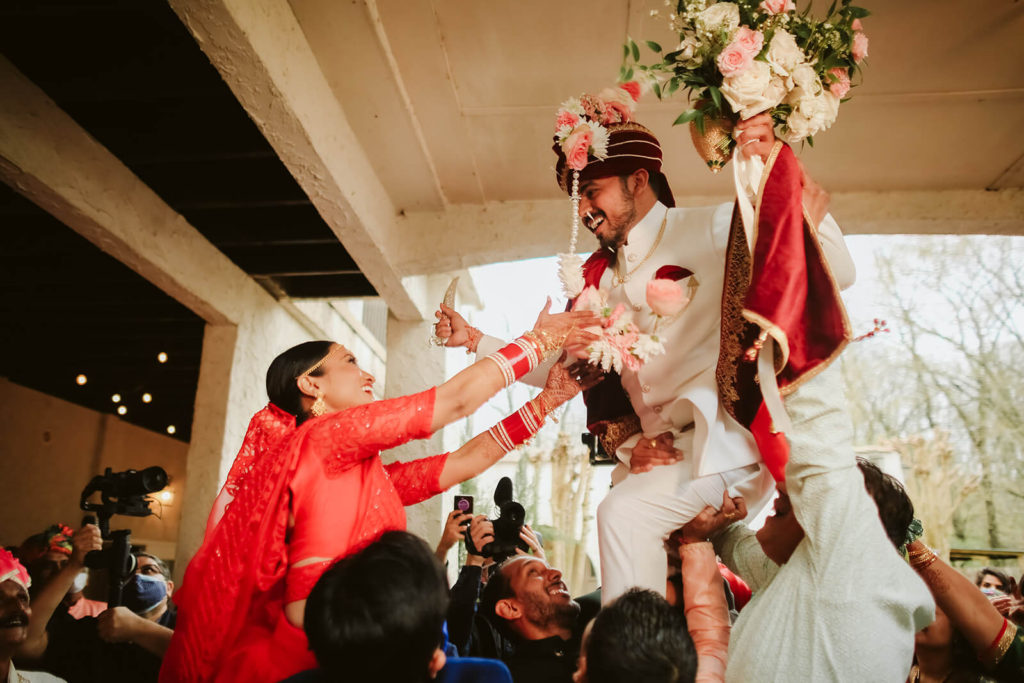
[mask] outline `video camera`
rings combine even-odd
[[[515,554],[517,547],[527,552],[530,548],[520,536],[525,518],[525,509],[521,504],[513,500],[513,485],[510,478],[504,476],[497,484],[494,495],[494,501],[499,511],[497,518],[492,520],[495,539],[477,550],[467,527],[465,534],[467,552],[485,557],[491,557],[498,563]]]
[[[112,541],[110,546],[102,550],[89,552],[86,557],[86,566],[96,569],[107,569],[109,578],[108,595],[108,607],[120,606],[122,602],[122,589],[135,570],[135,557],[131,554],[130,529],[110,531],[109,520],[114,515],[145,517],[153,514],[149,506],[151,500],[147,494],[159,491],[166,487],[168,480],[166,472],[161,467],[153,466],[140,471],[130,470],[114,473],[110,467],[106,468],[104,474],[95,476],[82,491],[80,505],[82,510],[96,513],[98,521],[90,515],[85,517],[83,523],[98,523],[103,539]],[[89,502],[89,498],[99,491],[101,503]]]

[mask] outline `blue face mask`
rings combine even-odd
[[[167,596],[167,584],[162,577],[155,577],[142,574],[135,574],[125,585],[122,592],[123,605],[136,614],[141,615],[157,607]]]

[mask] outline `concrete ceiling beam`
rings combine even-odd
[[[401,240],[395,229],[397,213],[319,67],[318,61],[286,0],[170,0],[170,4],[342,244],[397,318],[404,320],[420,320],[425,316],[403,285],[400,271],[395,267],[388,248]]]
[[[552,256],[567,249],[570,232],[570,206],[568,200],[553,200],[494,202],[483,205],[452,205],[442,212],[409,212],[399,221],[406,238],[394,254],[396,265],[405,273],[431,274],[500,262]],[[846,234],[969,234],[1024,235],[1024,189],[1007,189],[1002,191],[952,190],[836,193],[832,195],[831,209]],[[728,196],[678,197],[681,206],[701,206],[730,201]],[[579,249],[585,252],[597,248],[596,241],[582,230]],[[443,235],[442,244],[438,247],[438,235]]]
[[[0,92],[4,92],[4,106],[0,121],[0,179],[106,252],[119,260],[213,325],[240,324],[255,303],[273,303],[273,299],[114,156],[67,115],[46,94],[16,69],[6,58],[0,57]]]

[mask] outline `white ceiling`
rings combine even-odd
[[[536,0],[497,3],[474,0],[370,0],[362,3],[331,0],[289,0],[293,10],[328,81],[396,208],[408,211],[438,211],[450,205],[558,198],[551,148],[553,112],[566,97],[610,85],[616,77],[626,36],[672,42],[663,19],[649,16],[652,9],[666,10],[661,0],[597,0],[573,4]],[[854,89],[832,130],[817,137],[815,147],[798,150],[814,175],[833,193],[923,190],[1018,188],[1024,186],[1024,6],[1018,1],[861,0],[874,14],[864,22],[871,44],[863,85]],[[636,116],[658,134],[666,151],[666,171],[678,197],[729,195],[728,173],[717,177],[705,170],[691,146],[687,129],[670,125],[685,104],[680,97],[664,103],[647,94]]]

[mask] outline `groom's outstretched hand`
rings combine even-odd
[[[673,464],[683,459],[683,452],[674,447],[674,440],[671,432],[665,432],[652,439],[648,437],[641,437],[637,444],[633,447],[630,463],[630,472],[636,474],[650,471],[656,466]]]

